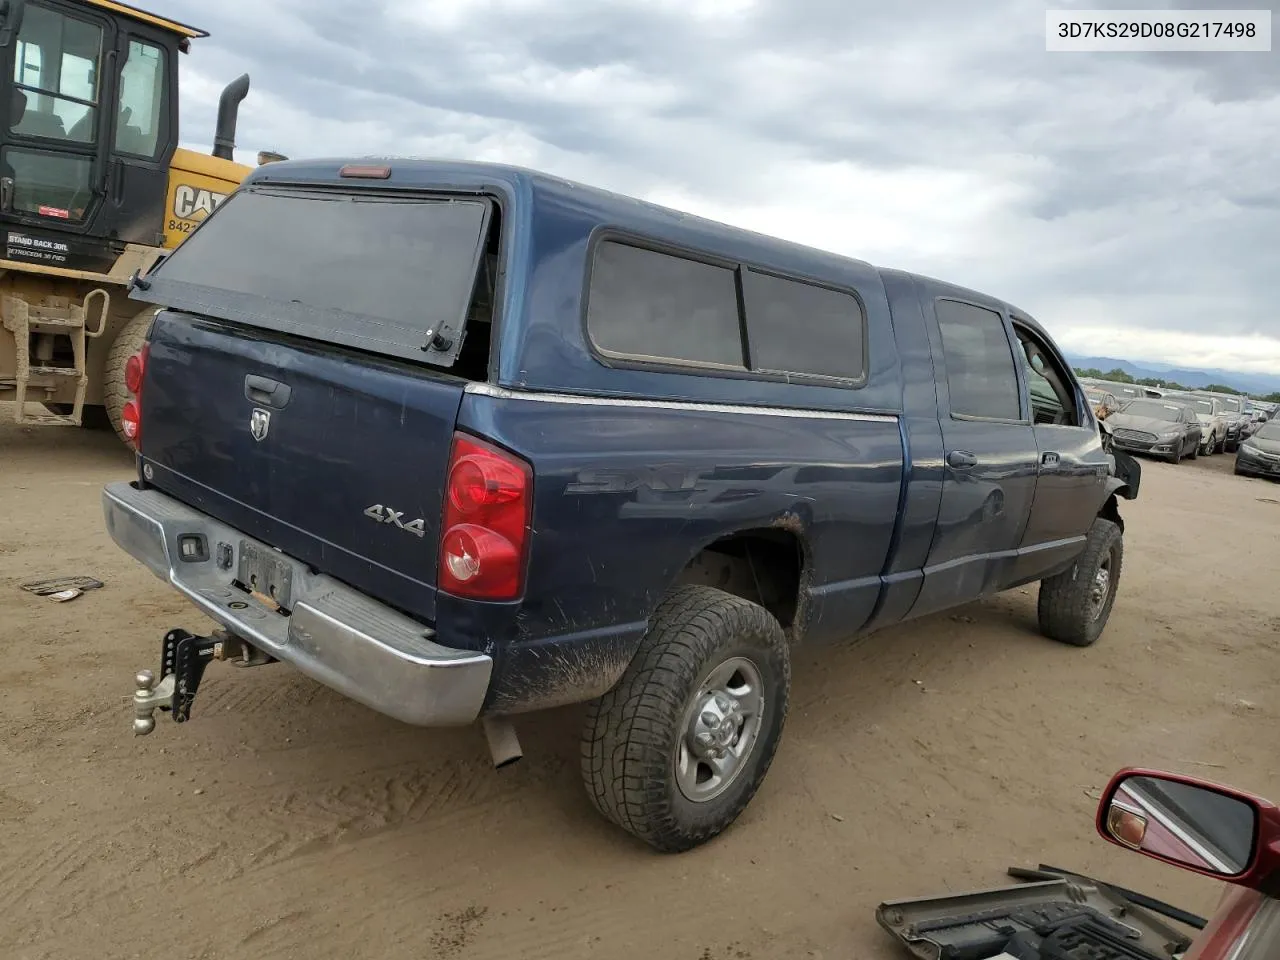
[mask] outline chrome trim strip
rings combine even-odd
[[[623,407],[645,409],[720,413],[808,419],[893,423],[898,421],[898,415],[861,413],[742,404],[731,404],[696,401],[651,400],[566,394],[535,391],[518,391],[478,382],[468,382],[464,389],[466,393],[500,399],[520,400],[568,405]]]

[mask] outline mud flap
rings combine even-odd
[[[1101,957],[1119,960],[1171,960],[1189,948],[1192,939],[1154,914],[1137,906],[1108,888],[1072,877],[961,894],[883,902],[876,911],[876,920],[914,956],[924,960],[1066,960]]]
[[[1115,462],[1114,476],[1123,482],[1123,486],[1118,489],[1119,495],[1129,500],[1133,500],[1138,497],[1141,480],[1141,467],[1133,457],[1122,451],[1113,449],[1111,454]]]
[[[1104,422],[1099,422],[1103,450],[1111,457],[1112,465],[1110,472],[1111,478],[1108,482],[1108,494],[1114,493],[1128,500],[1133,500],[1138,497],[1141,480],[1141,467],[1136,459],[1115,447],[1110,427]]]

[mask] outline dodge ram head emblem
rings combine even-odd
[[[256,441],[262,441],[268,434],[270,422],[270,412],[260,408],[254,408],[251,414],[250,423],[250,433]]]

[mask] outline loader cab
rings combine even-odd
[[[89,261],[112,262],[124,243],[162,244],[169,168],[178,140],[177,57],[201,31],[110,0],[0,0],[0,75],[9,80],[0,91],[0,219],[8,229],[5,257],[79,269],[96,269]]]

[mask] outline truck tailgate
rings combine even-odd
[[[463,392],[463,381],[421,367],[208,318],[162,310],[153,327],[143,395],[140,451],[154,486],[263,542],[417,617],[434,621],[438,535],[451,439]],[[250,556],[247,577],[266,569]]]

